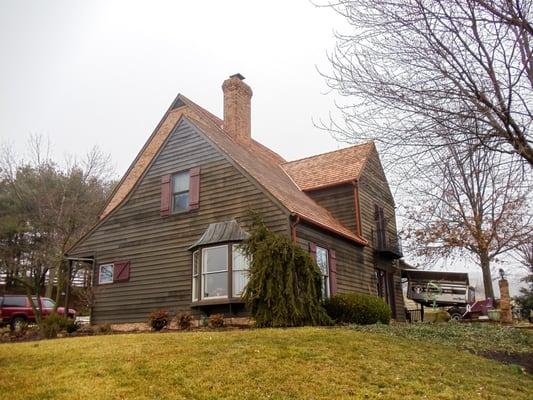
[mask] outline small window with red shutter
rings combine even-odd
[[[172,213],[179,213],[199,208],[200,172],[200,167],[194,167],[189,170],[180,172],[173,175],[166,175],[161,178],[161,205],[160,212],[163,217],[169,216]]]
[[[110,284],[118,282],[122,282],[129,281],[130,273],[130,261],[123,261],[119,262],[100,264],[98,268],[98,285]]]

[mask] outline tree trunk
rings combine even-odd
[[[485,294],[485,298],[490,298],[494,299],[494,293],[490,268],[490,260],[487,254],[480,254],[480,266],[482,270],[484,288]]]

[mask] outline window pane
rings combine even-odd
[[[219,247],[203,248],[202,259],[203,272],[223,271],[227,271],[228,267],[228,246],[217,246]]]
[[[26,305],[26,297],[20,296],[22,297],[15,297],[5,296],[2,305],[6,307],[25,307]]]
[[[113,281],[113,271],[114,265],[112,264],[108,264],[104,265],[100,265],[99,278],[99,283],[112,283]]]
[[[174,175],[173,180],[173,193],[181,192],[190,190],[189,189],[189,173],[187,172],[184,172]]]
[[[240,296],[242,293],[245,287],[248,282],[248,271],[245,271],[240,270],[236,271],[233,271],[233,282],[232,280],[233,288],[233,296]]]
[[[233,269],[234,271],[239,270],[247,270],[249,267],[249,263],[247,258],[243,253],[240,248],[236,245],[233,245]]]
[[[196,250],[193,254],[193,259],[192,280],[192,300],[197,302],[198,298],[198,286],[199,278],[198,280],[199,268],[199,256],[200,252]]]
[[[174,212],[178,211],[187,210],[189,206],[189,193],[187,192],[183,193],[175,195],[174,194],[173,209]]]
[[[192,274],[194,275],[198,275],[199,273],[199,251],[195,251],[193,254],[193,269]]]
[[[222,272],[218,273],[214,273],[208,274],[203,275],[204,282],[203,289],[203,298],[220,297],[227,296],[228,283],[227,280],[227,272]]]
[[[316,250],[316,254],[317,264],[320,268],[322,272],[323,275],[328,275],[329,273],[328,258],[328,253],[326,249],[317,246]]]
[[[53,308],[55,306],[55,302],[50,299],[43,299],[42,301],[44,309],[45,308]]]
[[[192,283],[192,297],[193,301],[197,301],[198,299],[198,276],[193,276]]]

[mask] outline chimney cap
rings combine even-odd
[[[243,80],[246,78],[242,75],[243,74],[237,73],[232,75],[231,74],[230,78],[237,78],[242,81]]]

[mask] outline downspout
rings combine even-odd
[[[359,195],[358,180],[353,180],[352,184],[354,188],[354,199],[355,221],[355,233],[360,237],[362,237],[361,228],[361,217],[360,210]]]
[[[293,222],[290,223],[291,237],[291,239],[295,244],[297,236],[296,233],[296,225],[300,222],[300,218],[299,215],[292,215],[292,217],[295,217]]]

